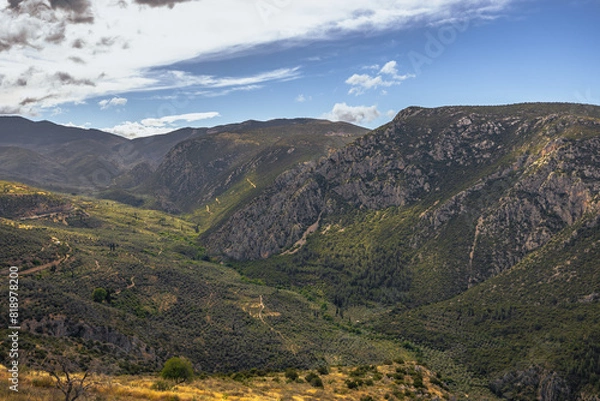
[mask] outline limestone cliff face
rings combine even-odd
[[[590,116],[576,108],[558,105],[518,105],[502,107],[452,107],[435,109],[409,108],[400,112],[394,121],[316,163],[307,164],[281,175],[272,186],[205,238],[210,250],[237,259],[258,259],[279,253],[294,244],[319,217],[342,213],[350,208],[383,209],[392,206],[429,205],[428,211],[423,215],[413,241],[416,246],[435,235],[443,226],[462,214],[470,215],[473,244],[471,254],[464,254],[465,266],[481,266],[470,273],[470,280],[474,283],[511,266],[526,254],[547,242],[554,234],[596,207],[600,179],[600,119]]]

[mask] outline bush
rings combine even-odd
[[[425,386],[423,382],[423,380],[421,376],[418,376],[414,378],[414,380],[413,384],[415,388],[425,388]]]
[[[316,374],[312,372],[310,372],[305,378],[306,382],[310,384],[312,386],[318,388],[323,388],[324,386],[321,378]]]
[[[181,383],[191,379],[193,376],[193,369],[192,365],[190,361],[184,358],[176,357],[171,357],[165,364],[161,372],[161,377],[165,379],[169,379],[173,380],[178,383]]]
[[[347,387],[350,389],[356,389],[360,387],[363,383],[362,380],[358,379],[356,380],[347,379],[346,382]]]
[[[297,380],[299,376],[297,370],[293,368],[287,368],[285,372],[285,377],[290,380],[293,381]]]
[[[173,387],[173,385],[172,384],[168,382],[163,380],[159,380],[152,385],[151,388],[158,391],[168,391],[172,389]]]
[[[317,372],[322,375],[328,375],[329,373],[329,369],[326,365],[322,365],[317,368]]]
[[[101,288],[96,288],[93,292],[92,297],[94,302],[102,303],[107,297],[108,293],[106,289],[99,287]]]
[[[51,377],[47,376],[43,376],[41,377],[35,377],[31,380],[31,384],[35,387],[42,388],[54,388],[55,386],[54,380]]]

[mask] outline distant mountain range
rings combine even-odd
[[[446,380],[445,384],[457,394],[471,393],[470,399],[598,401],[600,386],[600,106],[557,103],[534,103],[502,106],[422,108],[405,108],[389,123],[370,132],[350,124],[308,119],[253,121],[211,128],[183,129],[170,134],[131,141],[98,131],[88,131],[10,117],[0,118],[0,177],[69,192],[86,193],[121,203],[39,193],[6,183],[0,198],[0,215],[12,222],[0,231],[7,245],[5,259],[25,264],[32,269],[60,260],[57,273],[48,274],[26,289],[35,302],[28,327],[41,348],[54,350],[55,325],[68,334],[64,344],[79,344],[92,355],[98,342],[113,347],[118,343],[130,349],[132,365],[125,365],[120,349],[111,347],[109,362],[126,370],[152,368],[172,353],[186,355],[213,371],[254,368],[263,364],[281,369],[287,363],[309,367],[341,360],[367,364],[385,355],[389,342],[410,351]],[[112,289],[114,298],[99,304],[88,299],[95,286]],[[82,285],[66,304],[70,276]],[[115,331],[104,332],[99,315],[114,320]],[[52,235],[63,238],[71,248],[50,245]],[[33,231],[13,228],[40,218]],[[80,322],[59,316],[61,308],[73,314]],[[168,342],[166,332],[176,333],[178,347]],[[256,355],[268,344],[264,357]]]
[[[252,121],[209,128],[185,128],[166,134],[129,140],[106,132],[61,126],[47,121],[35,122],[19,117],[0,117],[0,177],[46,188],[69,192],[96,193],[109,190],[105,195],[120,200],[131,199],[131,195],[123,192],[144,184],[134,192],[150,196],[152,206],[171,211],[189,210],[214,198],[250,174],[256,175],[259,169],[267,170],[270,176],[276,175],[297,163],[317,159],[363,135],[368,130],[350,124],[308,119],[276,120],[264,122]],[[263,185],[274,178],[257,177],[257,184]]]

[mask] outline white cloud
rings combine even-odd
[[[345,81],[345,83],[352,86],[348,93],[358,95],[362,94],[368,90],[380,87],[388,87],[401,84],[404,80],[415,77],[413,74],[406,74],[402,75],[398,74],[397,65],[396,61],[393,60],[388,62],[379,70],[378,75],[374,76],[367,74],[354,74]],[[375,66],[370,66],[367,68],[371,69]]]
[[[303,94],[299,94],[295,99],[295,101],[301,103],[312,100],[312,96],[308,96],[308,97]]]
[[[345,103],[336,103],[333,108],[332,111],[323,115],[324,118],[335,121],[343,121],[358,124],[371,122],[380,116],[380,113],[377,109],[377,105],[369,106],[350,106]]]
[[[423,0],[308,0],[291,2],[283,1],[209,0],[198,1],[160,0],[156,4],[169,4],[174,7],[153,7],[137,5],[134,0],[97,0],[86,2],[49,2],[45,0],[25,0],[12,8],[5,4],[0,11],[0,70],[3,76],[0,85],[0,110],[18,109],[21,113],[30,114],[65,104],[132,91],[200,85],[224,89],[279,80],[278,75],[293,75],[294,71],[277,69],[248,79],[207,77],[187,74],[161,75],[156,73],[156,68],[195,58],[218,59],[256,46],[285,41],[303,43],[307,40],[328,40],[350,32],[401,29],[419,24],[425,25],[455,17],[455,10],[460,8],[465,19],[481,18],[501,12],[512,0],[438,0],[424,5]],[[378,84],[366,78],[355,78],[368,85]],[[268,9],[259,5],[269,4]]]
[[[393,60],[388,62],[381,68],[380,73],[389,75],[396,76],[398,72],[396,66],[397,66],[397,62]]]
[[[62,124],[67,127],[72,127],[89,130],[91,127],[91,123],[89,122],[87,122],[82,125],[78,125],[73,123],[74,122],[68,122],[70,123]]]
[[[175,122],[191,122],[218,117],[221,115],[217,112],[204,112],[200,113],[192,113],[177,115],[166,116],[159,118],[148,118],[144,119],[140,122],[136,122],[126,121],[112,127],[103,129],[104,131],[130,138],[142,137],[160,134],[164,134],[175,130],[180,127]]]
[[[221,115],[217,112],[206,112],[202,113],[193,113],[178,115],[167,116],[160,118],[148,118],[141,121],[142,124],[147,126],[162,127],[168,124],[173,124],[174,122],[181,121],[190,122],[213,118]]]
[[[114,97],[111,99],[105,99],[98,102],[98,104],[102,110],[103,110],[107,109],[111,107],[123,106],[127,103],[128,99],[121,97]]]

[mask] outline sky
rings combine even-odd
[[[165,133],[183,127],[213,126],[249,120],[306,117],[346,121],[373,129],[391,120],[397,112],[408,106],[487,105],[543,101],[600,104],[600,0],[218,0],[0,0],[0,115],[19,115],[35,120],[48,120],[65,125],[100,129],[130,138]]]

